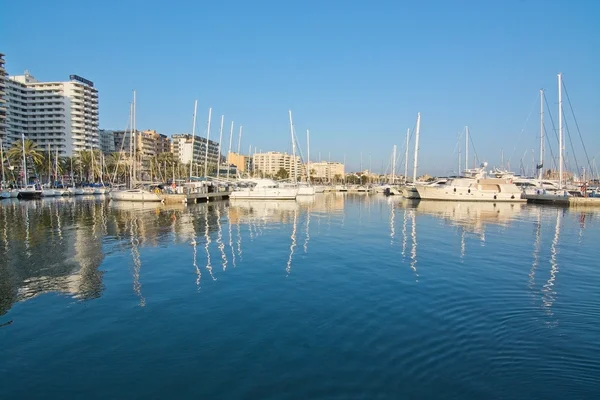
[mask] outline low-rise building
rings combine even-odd
[[[310,174],[312,179],[324,182],[332,182],[335,180],[340,180],[344,178],[345,174],[345,169],[343,163],[335,162],[313,162],[309,163]]]

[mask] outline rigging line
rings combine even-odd
[[[566,95],[572,115],[574,119],[578,134],[583,147],[584,153],[585,154],[588,165],[589,168],[592,169],[590,160],[584,143],[583,140],[579,126],[575,115],[574,112],[566,86],[563,79],[562,84],[562,85]]]
[[[544,100],[546,105],[547,111],[547,113],[550,119],[555,137],[558,143],[558,136],[556,127],[554,121],[552,117],[552,113],[551,113],[549,104],[548,103],[547,98],[548,97],[544,96]]]
[[[577,173],[579,173],[580,170],[575,152],[575,148],[574,148],[571,135],[565,118],[564,121],[564,122],[566,130],[568,135],[567,135],[569,139],[569,143],[570,143],[573,154],[573,156],[575,163]],[[566,167],[566,159],[565,161],[565,169]]]
[[[551,157],[552,162],[556,170],[557,166],[557,163],[556,158],[553,152],[552,147],[545,125],[544,126],[544,136],[545,136],[548,147]]]
[[[471,145],[473,149],[473,151],[475,155],[476,163],[479,164],[481,160],[479,158],[473,141],[471,131],[469,131],[469,140]]]
[[[524,131],[531,116],[533,112],[534,108],[537,103],[539,98],[539,94],[538,94],[535,99],[531,106],[530,111],[522,128],[518,139],[515,143],[515,146],[511,154],[507,160],[509,164],[511,160],[516,151],[516,149],[522,136]]]

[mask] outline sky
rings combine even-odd
[[[393,145],[398,145],[399,171],[403,172],[406,129],[414,130],[417,113],[421,113],[419,172],[439,175],[457,172],[459,133],[468,125],[473,145],[468,153],[499,167],[503,155],[512,170],[532,166],[539,147],[539,89],[544,87],[552,118],[558,119],[557,73],[562,72],[576,120],[565,98],[563,105],[575,150],[567,147],[570,160],[575,152],[579,166],[587,164],[575,122],[579,127],[590,160],[600,156],[600,2],[593,0],[531,0],[315,1],[311,0],[197,1],[51,1],[4,2],[0,16],[0,52],[4,54],[9,75],[22,74],[26,68],[39,80],[66,80],[73,73],[93,81],[100,92],[100,129],[126,129],[133,89],[137,94],[137,127],[169,134],[191,132],[194,100],[198,100],[197,134],[206,135],[208,108],[212,107],[211,139],[218,139],[221,114],[226,116],[222,147],[228,148],[230,121],[235,123],[233,150],[237,147],[238,126],[243,125],[241,151],[291,151],[288,110],[292,110],[295,130],[306,158],[306,129],[310,129],[310,160],[346,161],[347,170],[357,170],[362,166],[377,171],[389,169]],[[549,120],[546,126],[555,153],[558,146]],[[413,157],[414,137],[409,145],[411,166]]]

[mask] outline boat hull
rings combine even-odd
[[[6,191],[7,192],[4,191],[0,192],[0,198],[5,199],[11,198],[10,197],[10,192]]]
[[[231,192],[229,197],[233,199],[246,199],[269,200],[295,200],[298,193],[298,189],[275,188],[270,188],[266,189],[246,190],[240,190]]]
[[[420,193],[416,187],[406,187],[402,189],[402,196],[408,199],[421,199]]]
[[[38,199],[42,197],[42,191],[37,191],[21,190],[23,191],[19,191],[19,197],[22,199]]]
[[[311,186],[306,186],[308,187],[302,187],[298,188],[298,192],[297,195],[300,196],[311,196],[315,194],[315,188]]]
[[[441,187],[421,186],[416,188],[421,200],[428,200],[453,201],[468,201],[491,202],[526,202],[527,200],[522,197],[521,193],[516,186],[507,190],[503,191],[501,186],[499,191],[495,191],[481,190],[476,187]]]
[[[110,193],[111,200],[118,201],[141,202],[162,202],[163,200],[156,194],[151,192],[145,191],[139,191],[136,190],[132,191],[114,191]]]

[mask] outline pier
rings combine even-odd
[[[568,204],[571,207],[576,207],[574,208],[583,207],[600,207],[600,197],[569,197]]]

